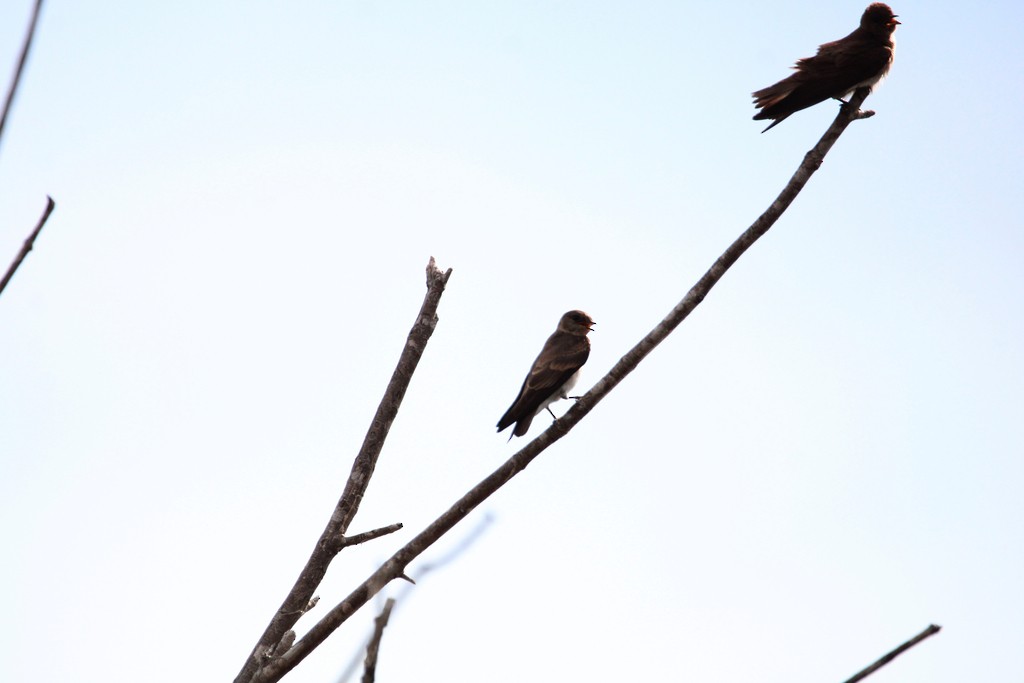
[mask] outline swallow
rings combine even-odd
[[[796,73],[770,86],[753,93],[755,107],[761,110],[752,119],[757,120],[774,120],[762,133],[777,125],[794,113],[831,98],[844,102],[843,97],[861,87],[874,87],[886,75],[893,61],[894,49],[893,32],[900,23],[888,5],[877,2],[868,6],[861,18],[859,27],[844,38],[821,45],[815,56],[799,59],[794,67]]]
[[[574,310],[566,313],[561,317],[556,330],[547,340],[524,381],[516,399],[497,424],[497,431],[501,432],[514,423],[513,436],[523,436],[528,430],[534,417],[545,409],[555,417],[548,405],[557,400],[569,398],[568,393],[577,383],[580,370],[587,360],[590,352],[590,343],[587,337],[595,323],[585,312]]]

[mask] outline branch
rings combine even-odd
[[[17,67],[8,91],[3,110],[0,116],[0,139],[2,135],[8,114],[12,106],[15,95],[29,52],[35,31],[42,4],[42,0],[36,0],[29,26],[26,32],[25,38]]]
[[[390,615],[395,603],[395,598],[388,598],[381,613],[374,620],[375,626],[373,634],[367,647],[367,652],[364,665],[363,683],[374,683],[375,679],[375,672],[377,663],[380,644],[384,629],[388,622]]]
[[[398,551],[347,597],[332,609],[284,655],[267,665],[254,680],[259,683],[276,682],[300,662],[357,610],[392,580],[405,576],[405,567],[514,476],[525,469],[539,454],[565,435],[577,424],[701,303],[711,289],[746,250],[770,228],[802,189],[846,127],[860,115],[859,108],[871,90],[863,87],[854,94],[816,145],[808,153],[784,189],[771,205],[717,260],[667,316],[631,350],[589,391],[564,415],[461,498],[456,503]]]
[[[493,521],[493,517],[488,513],[459,543],[444,555],[432,561],[420,564],[415,574],[416,581],[422,581],[425,576],[442,568],[456,559],[470,548],[483,534]],[[344,683],[350,679],[360,664],[358,651],[338,679],[338,683]],[[398,603],[405,604],[414,584],[406,584],[396,597],[388,599]]]
[[[940,631],[942,627],[932,624],[919,634],[910,640],[904,643],[887,654],[843,683],[857,683],[871,674],[907,650]]]
[[[0,294],[4,290],[23,260],[32,249],[36,239],[54,208],[55,204],[51,197],[47,196],[47,204],[42,215],[33,231],[25,241],[21,249],[2,280],[0,280]]]
[[[235,679],[236,683],[244,683],[253,679],[287,631],[291,629],[303,612],[326,573],[328,566],[340,549],[352,541],[344,536],[357,511],[374,470],[377,460],[417,365],[438,321],[436,313],[439,302],[452,271],[440,272],[431,256],[426,271],[427,292],[397,365],[354,462],[343,493],[328,523],[293,587],[277,611]]]
[[[340,543],[340,548],[358,545],[395,532],[403,528],[403,524],[399,523],[395,523],[390,525],[351,536],[344,536]]]

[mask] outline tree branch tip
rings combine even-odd
[[[399,574],[397,578],[399,578],[409,582],[410,583],[414,585],[416,585],[416,581],[414,580],[403,572],[403,573]]]
[[[403,524],[399,522],[376,529],[351,536],[342,536],[337,544],[337,547],[334,552],[340,552],[343,548],[360,544],[398,531],[403,528]]]
[[[428,288],[432,279],[439,279],[442,285],[446,285],[454,269],[450,268],[443,272],[438,268],[434,257],[430,256],[426,270],[427,272]]]
[[[334,606],[284,655],[260,671],[260,654],[268,644],[279,642],[284,631],[293,627],[303,613],[302,607],[321,583],[338,549],[355,539],[345,539],[345,535],[359,507],[384,443],[437,321],[436,311],[452,268],[443,273],[437,267],[436,259],[431,256],[425,270],[427,291],[401,354],[355,459],[343,491],[326,527],[314,547],[298,579],[260,637],[253,652],[246,660],[235,679],[236,683],[258,683],[275,681],[297,665],[358,608],[405,570],[408,560],[392,560],[379,569],[346,600]],[[376,530],[378,536],[405,527],[396,523],[390,529]],[[305,610],[313,608],[311,600]],[[360,535],[369,541],[370,535]],[[402,578],[414,582],[403,574]]]

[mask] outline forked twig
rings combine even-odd
[[[493,517],[487,514],[457,544],[443,555],[425,563],[419,565],[415,574],[417,585],[429,574],[437,571],[455,560],[470,548],[483,534],[493,521]],[[387,609],[391,610],[400,604],[406,604],[414,585],[410,584],[405,584],[395,597],[388,600],[396,604],[386,605]],[[337,683],[345,683],[354,675],[360,660],[358,652],[339,677]],[[376,634],[376,621],[375,630],[368,642],[367,649],[369,649]]]
[[[398,362],[351,469],[345,488],[327,525],[294,585],[272,619],[235,679],[236,683],[243,683],[252,679],[268,661],[276,661],[282,650],[277,645],[300,617],[326,573],[329,564],[341,549],[352,542],[345,534],[359,507],[382,448],[425,347],[438,321],[436,310],[452,270],[440,271],[431,256],[426,269],[427,292]],[[382,534],[387,533],[390,527],[385,527]]]

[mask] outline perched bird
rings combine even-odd
[[[497,424],[498,433],[515,423],[513,436],[522,436],[527,432],[534,417],[543,410],[556,400],[568,398],[568,393],[577,382],[580,369],[588,359],[591,346],[587,336],[595,323],[585,312],[574,310],[566,313],[561,317],[556,330],[548,339],[526,378],[516,399]]]
[[[820,46],[815,56],[799,59],[794,67],[795,73],[773,85],[753,93],[755,107],[761,110],[754,116],[754,120],[774,120],[763,132],[767,131],[794,113],[830,98],[839,99],[861,87],[874,87],[887,73],[893,60],[894,48],[893,32],[899,23],[888,4],[877,2],[868,6],[861,17],[860,26],[846,37]]]

